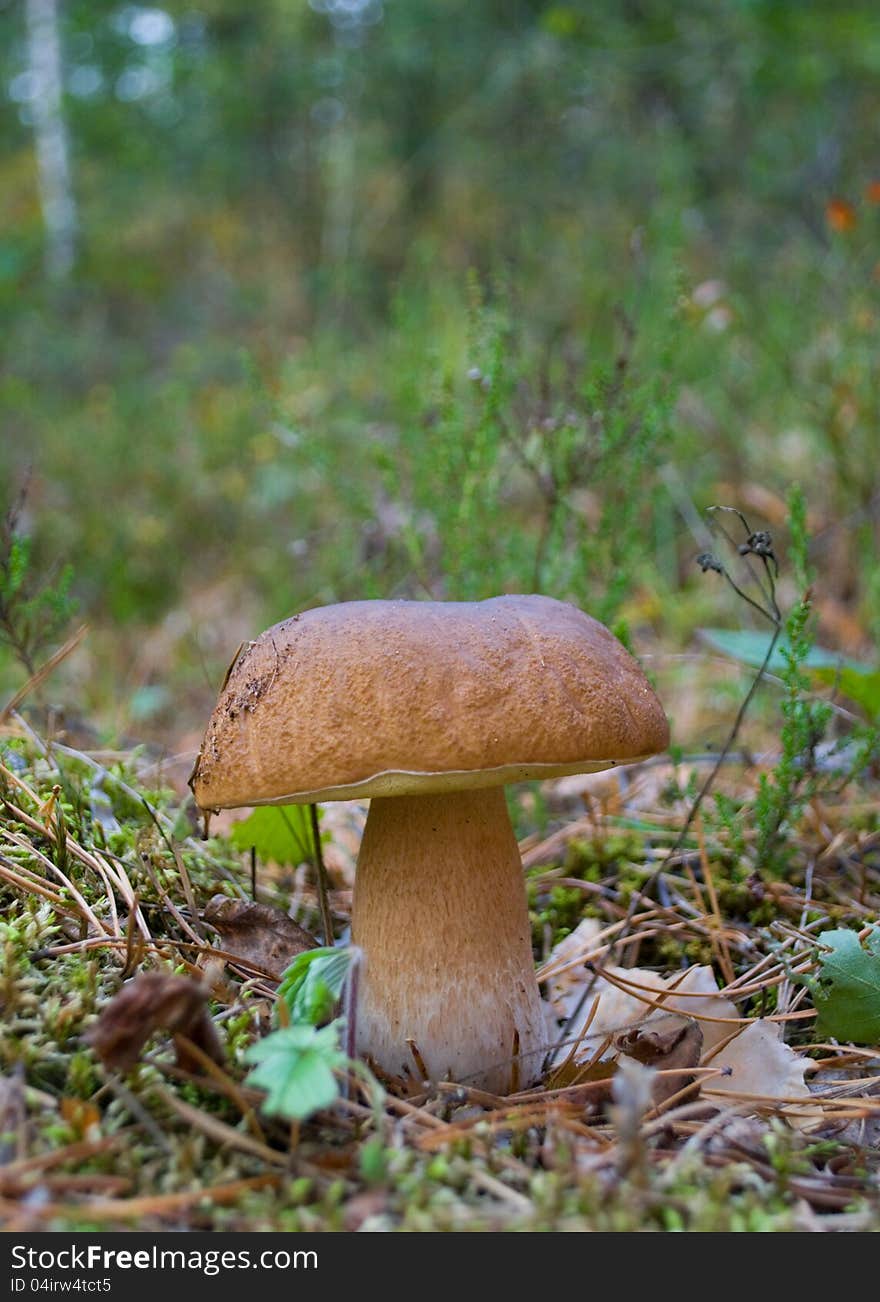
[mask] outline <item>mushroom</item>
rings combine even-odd
[[[662,707],[638,664],[604,626],[569,604],[535,595],[499,597],[479,602],[360,601],[309,610],[271,628],[239,651],[211,717],[190,784],[201,809],[371,798],[356,874],[351,935],[364,957],[357,1012],[357,1049],[390,1074],[405,1074],[417,1065],[435,1079],[449,1078],[499,1092],[537,1080],[549,1038],[534,969],[522,866],[502,787],[509,783],[599,770],[652,755],[668,745],[668,726]]]

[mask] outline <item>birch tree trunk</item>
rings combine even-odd
[[[77,212],[72,188],[68,141],[63,102],[63,70],[58,17],[58,0],[26,0],[26,17],[30,71],[34,82],[34,93],[31,103],[33,118],[41,205],[46,233],[46,271],[53,279],[64,279],[72,269],[76,252]]]

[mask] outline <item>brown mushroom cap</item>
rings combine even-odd
[[[275,625],[242,649],[231,669],[207,730],[191,781],[197,804],[204,809],[275,803],[297,803],[462,790],[594,770],[656,754],[668,745],[668,727],[663,709],[638,664],[605,627],[573,606],[540,595],[499,597],[475,603],[391,601],[360,601],[314,609]]]

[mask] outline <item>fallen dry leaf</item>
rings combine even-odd
[[[650,970],[606,965],[599,976],[579,965],[547,981],[549,1000],[555,1015],[562,1020],[570,1017],[581,999],[586,986],[592,981],[592,988],[568,1034],[570,1039],[576,1039],[590,1014],[594,1000],[600,1000],[578,1057],[590,1056],[605,1037],[637,1024],[647,1017],[659,1017],[674,1010],[698,1021],[702,1030],[704,1054],[725,1039],[734,1028],[722,1020],[739,1017],[735,1004],[719,994],[717,982],[709,966],[695,966],[667,977]],[[556,947],[545,966],[549,970],[587,954],[597,945],[600,924],[589,917]],[[661,994],[662,999],[654,1010],[650,1006]],[[564,1048],[558,1057],[564,1058],[568,1050]]]
[[[811,1098],[810,1091],[803,1078],[809,1062],[796,1054],[782,1039],[782,1026],[764,1019],[759,1019],[750,1023],[728,1044],[713,1055],[707,1065],[725,1069],[726,1076],[711,1079],[705,1086],[707,1093],[717,1093],[751,1095],[773,1098]]]
[[[318,945],[317,940],[280,909],[270,905],[216,895],[210,899],[202,914],[204,920],[221,935],[225,951],[280,980],[285,970],[297,955]]]
[[[223,1049],[207,1008],[208,988],[189,977],[163,973],[142,973],[124,985],[103,1009],[97,1021],[86,1033],[85,1039],[95,1050],[105,1067],[117,1071],[127,1071],[137,1062],[148,1039],[159,1029],[185,1038],[219,1064],[224,1061]],[[176,1041],[177,1063],[184,1070],[199,1070],[199,1063],[182,1042]]]
[[[578,1053],[555,1069],[547,1085],[553,1090],[579,1084],[591,1083],[605,1086],[590,1095],[590,1108],[596,1110],[606,1105],[611,1098],[617,1071],[624,1059],[631,1059],[641,1064],[656,1069],[652,1078],[652,1102],[655,1107],[693,1083],[694,1077],[684,1070],[698,1066],[702,1049],[702,1034],[697,1022],[678,1014],[670,1014],[641,1022],[614,1037],[609,1046],[608,1053],[597,1061],[582,1059]],[[660,1075],[667,1071],[675,1071],[675,1075]]]
[[[712,968],[697,965],[666,977],[650,970],[606,965],[599,976],[576,961],[598,948],[600,927],[595,919],[587,919],[555,948],[544,968],[552,973],[568,962],[575,965],[546,981],[550,1006],[558,1019],[569,1018],[583,999],[583,1004],[567,1032],[567,1045],[558,1051],[555,1061],[557,1067],[564,1062],[589,1019],[589,1027],[567,1072],[598,1055],[603,1061],[625,1053],[653,1066],[710,1066],[725,1072],[704,1085],[706,1093],[785,1099],[811,1098],[803,1077],[809,1064],[784,1043],[780,1024],[757,1018],[737,1033],[738,1008],[720,993]],[[673,1012],[696,1023],[702,1035],[702,1054],[695,1060],[663,1063],[664,1024],[668,1024],[667,1050],[675,1047]],[[665,1079],[676,1086],[665,1097],[684,1087],[687,1077]],[[794,1125],[800,1123],[796,1105],[787,1112]],[[655,1007],[650,1007],[659,995],[663,1000]]]
[[[655,1076],[652,1085],[652,1099],[655,1107],[693,1083],[694,1076],[681,1069],[696,1068],[699,1064],[703,1048],[703,1034],[697,1021],[679,1014],[669,1014],[649,1019],[615,1037],[614,1047],[621,1056],[632,1058],[646,1066],[654,1067],[658,1072],[675,1070],[681,1073],[671,1076]]]

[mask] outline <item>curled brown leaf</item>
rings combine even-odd
[[[90,1028],[85,1037],[106,1067],[116,1071],[127,1071],[138,1061],[146,1043],[156,1031],[162,1030],[190,1042],[217,1063],[225,1061],[222,1046],[207,1008],[208,988],[189,977],[156,972],[142,973],[124,985],[103,1009],[96,1023]],[[195,1055],[188,1053],[185,1042],[175,1038],[178,1066],[186,1070],[197,1070]]]
[[[217,895],[210,899],[203,912],[203,919],[220,934],[226,951],[249,965],[271,975],[279,981],[285,970],[297,955],[318,945],[317,940],[280,909],[270,905]]]
[[[619,1053],[661,1071],[677,1070],[675,1076],[655,1076],[652,1087],[652,1095],[655,1107],[694,1082],[694,1077],[684,1069],[697,1067],[702,1053],[703,1035],[699,1024],[693,1019],[677,1014],[671,1014],[645,1021],[615,1036],[614,1046]]]

